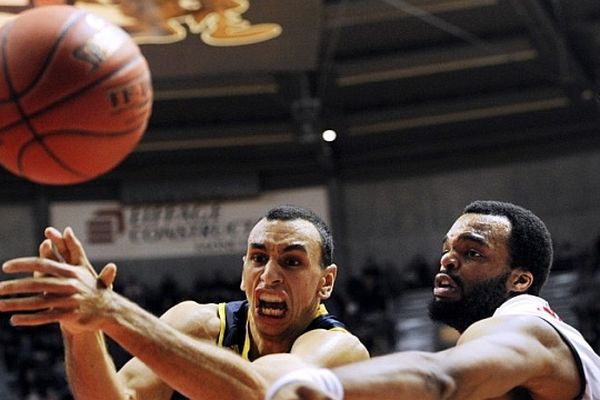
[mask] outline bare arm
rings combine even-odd
[[[474,400],[503,398],[516,388],[526,389],[537,400],[556,400],[573,399],[579,393],[580,381],[574,360],[568,348],[557,333],[547,323],[536,317],[518,317],[492,317],[475,324],[463,334],[457,346],[437,353],[421,352],[402,352],[332,369],[344,388],[344,400],[390,399],[449,400]],[[273,400],[322,400],[329,399],[324,389],[318,385],[292,382],[274,395]]]
[[[347,400],[366,399],[376,397],[380,399],[402,398],[474,400],[501,397],[519,386],[533,393],[536,399],[568,399],[577,396],[580,385],[575,362],[568,348],[557,333],[547,323],[536,317],[511,317],[492,317],[475,324],[464,333],[456,347],[437,353],[399,353],[335,370],[344,385]]]
[[[63,332],[63,339],[65,347],[65,367],[70,387],[75,399],[88,399],[92,400],[99,399],[127,399],[125,386],[117,378],[114,364],[106,349],[103,336],[100,331],[80,333],[75,340],[73,335],[67,332]]]
[[[90,342],[89,333],[85,333],[77,335],[64,334],[66,347],[66,364],[70,383],[77,398],[88,399],[93,397],[95,393],[102,393],[102,399],[119,398],[114,395],[110,397],[104,392],[95,392],[89,388],[90,382],[101,388],[109,382],[116,380],[120,396],[133,399],[169,400],[174,390],[160,377],[137,357],[132,358],[116,375],[111,363],[109,365],[110,373],[105,377],[98,375],[98,364],[102,359],[101,355],[97,354],[98,359],[89,355],[93,348],[94,343]],[[216,315],[216,304],[201,305],[193,302],[183,302],[168,310],[160,319],[183,332],[196,338],[208,339],[211,344],[218,333],[218,319]],[[193,393],[193,389],[186,388],[187,382],[197,382],[198,376],[189,376],[198,372],[194,369],[188,369],[181,373],[179,363],[175,361],[174,372],[184,383],[173,382],[174,386],[179,388],[183,392]],[[89,370],[87,365],[81,366],[82,361],[90,360]],[[102,342],[103,353],[106,359],[110,362]]]
[[[249,362],[244,360],[235,353],[216,347],[213,340],[203,340],[182,332],[166,322],[169,321],[181,327],[181,320],[189,318],[195,314],[202,313],[205,308],[190,302],[183,303],[172,310],[160,320],[125,299],[121,297],[116,300],[116,311],[106,324],[102,324],[102,330],[149,368],[167,384],[192,399],[245,399],[260,398],[264,384],[262,377],[251,368]],[[119,373],[141,394],[148,382],[141,382],[140,371],[142,366],[135,359]],[[140,398],[155,399],[155,397],[138,397]],[[194,336],[199,335],[193,331]]]

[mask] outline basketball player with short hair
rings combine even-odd
[[[331,296],[337,274],[337,267],[333,262],[333,241],[327,225],[311,211],[293,206],[281,206],[270,210],[251,230],[243,263],[241,289],[246,292],[247,301],[222,304],[200,304],[188,301],[175,305],[159,319],[110,289],[116,274],[116,266],[108,263],[97,276],[85,255],[81,244],[68,227],[63,234],[52,228],[46,230],[47,238],[40,247],[41,258],[21,258],[8,261],[2,266],[5,273],[33,273],[38,276],[0,282],[0,295],[20,295],[0,300],[0,311],[16,313],[10,321],[19,326],[60,323],[64,339],[67,374],[75,399],[149,399],[154,400],[169,399],[175,390],[192,399],[262,399],[270,382],[287,371],[307,366],[332,367],[369,358],[366,348],[320,303]],[[117,373],[103,341],[103,333],[109,336],[135,357]],[[53,254],[53,245],[68,263],[58,262]]]
[[[481,400],[485,399],[542,400],[600,399],[600,359],[578,331],[561,320],[538,294],[549,274],[553,253],[551,239],[544,223],[530,211],[509,203],[490,201],[477,201],[467,206],[443,240],[439,271],[434,280],[433,298],[429,310],[432,317],[457,329],[461,334],[456,346],[436,353],[414,351],[397,353],[333,369],[311,369],[294,371],[281,378],[270,389],[267,400],[326,400],[416,399]]]

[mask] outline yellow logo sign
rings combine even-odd
[[[127,31],[138,44],[161,44],[178,42],[186,38],[189,33],[196,35],[205,43],[212,46],[238,46],[259,43],[276,38],[281,34],[282,28],[279,24],[273,23],[253,24],[241,16],[250,8],[249,0],[94,0],[0,0],[0,26],[15,16],[19,12],[32,7],[54,4],[67,4],[76,6],[103,17]]]

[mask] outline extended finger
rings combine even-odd
[[[49,259],[34,257],[24,257],[10,260],[4,263],[2,267],[3,272],[12,274],[15,273],[29,273],[38,272],[44,275],[60,276],[65,277],[74,277],[76,274],[74,267]]]
[[[65,240],[64,242],[72,258],[72,262],[78,264],[83,264],[90,265],[86,255],[82,245],[80,241],[76,236],[73,231],[71,227],[67,227],[64,231],[63,236]]]
[[[54,309],[36,313],[26,314],[19,314],[13,315],[10,319],[10,323],[14,326],[33,326],[42,325],[59,322],[71,313],[71,311],[59,310]]]
[[[27,297],[6,299],[0,300],[0,312],[12,312],[49,310],[50,309],[73,310],[77,308],[78,304],[76,300],[71,296],[61,296],[59,297],[46,294],[47,295],[42,295]]]
[[[52,258],[53,255],[51,249],[51,243],[49,239],[44,239],[40,244],[38,248],[39,254],[40,257],[47,258]]]
[[[42,258],[46,258],[53,259],[56,261],[54,254],[53,254],[51,241],[49,239],[45,239],[39,246],[39,256]],[[45,276],[39,272],[34,272],[33,275],[34,277],[38,277]]]
[[[44,230],[44,234],[50,242],[50,250],[53,257],[49,257],[61,261],[66,260],[71,263],[74,263],[73,259],[65,242],[64,235],[54,227],[48,227]]]
[[[111,289],[116,277],[117,272],[117,268],[116,264],[112,263],[108,263],[101,271],[99,274],[98,279],[106,289],[107,288]]]
[[[37,293],[49,293],[61,295],[69,295],[77,292],[76,280],[47,277],[40,277],[38,278],[26,278],[11,280],[0,282],[0,295],[4,296]]]

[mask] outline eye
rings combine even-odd
[[[287,267],[296,267],[302,265],[302,261],[299,259],[295,257],[285,257],[282,264],[283,265]]]
[[[250,260],[255,264],[257,264],[262,265],[267,263],[268,259],[268,258],[265,254],[259,253],[257,253],[250,256]]]
[[[477,258],[483,256],[479,252],[473,249],[469,249],[466,253],[467,256],[473,258]]]

